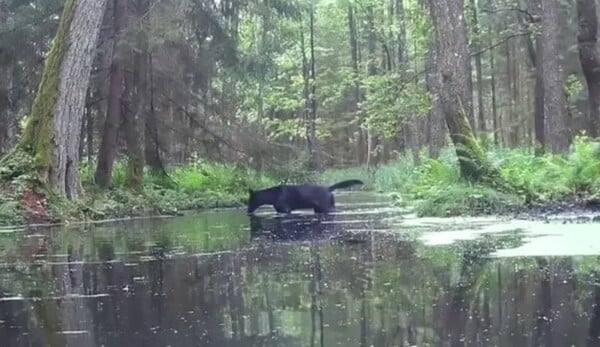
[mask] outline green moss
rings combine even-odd
[[[52,164],[52,152],[53,122],[56,103],[59,90],[59,82],[60,66],[69,44],[68,37],[70,26],[74,14],[76,2],[75,0],[66,0],[57,32],[53,41],[52,47],[46,59],[42,76],[34,102],[21,139],[20,146],[25,150],[33,155],[37,168],[41,174],[41,179],[46,183],[48,179],[48,172]]]

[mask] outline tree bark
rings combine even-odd
[[[543,65],[542,60],[545,54],[542,39],[539,33],[535,33],[535,50],[529,52],[535,69],[535,81],[534,104],[534,128],[536,148],[536,154],[541,155],[545,150],[546,145],[545,126],[544,89],[544,82]],[[541,14],[541,0],[534,0],[534,13]]]
[[[600,54],[598,42],[598,20],[596,0],[577,0],[577,12],[579,25],[577,38],[578,42],[579,54],[581,64],[587,85],[588,93],[587,128],[588,132],[591,137],[597,137],[600,133]]]
[[[147,77],[148,63],[147,58],[148,46],[148,42],[146,34],[143,29],[138,29],[136,37],[136,47],[133,48],[133,65],[132,67],[133,73],[130,79],[126,75],[126,88],[130,99],[128,104],[129,108],[125,114],[123,122],[123,127],[127,146],[128,166],[126,181],[127,186],[131,189],[138,192],[143,190],[144,153],[145,115],[148,110],[146,106],[148,99],[148,84]],[[134,3],[135,8],[134,12],[137,18],[141,21],[148,10],[149,6],[148,0],[136,0]]]
[[[79,158],[78,151],[82,118],[91,67],[101,22],[107,0],[66,0],[58,30],[47,58],[39,87],[20,145],[24,149],[34,156],[42,181],[61,195],[73,199],[77,198],[80,187],[78,171]]]
[[[315,9],[311,6],[310,13],[310,79],[311,83],[310,112],[310,129],[309,136],[311,144],[309,155],[309,169],[320,171],[321,167],[320,153],[318,141],[316,134],[317,103],[316,96],[316,80],[315,57],[315,49],[314,34],[315,30],[314,25],[314,13]]]
[[[486,132],[486,126],[484,109],[483,100],[483,79],[482,72],[482,53],[475,55],[476,74],[477,96],[477,109],[479,128],[481,132]],[[473,33],[475,37],[473,47],[473,51],[478,52],[480,49],[480,41],[479,32],[480,34],[478,19],[477,4],[476,0],[470,0],[470,4],[473,18]]]
[[[15,116],[11,114],[12,110],[10,96],[10,90],[12,86],[12,75],[10,70],[4,67],[0,67],[0,80],[2,83],[0,86],[0,156],[7,154],[12,145],[15,135]]]
[[[490,80],[491,88],[492,108],[493,136],[495,145],[499,145],[499,138],[498,134],[500,130],[497,110],[496,93],[496,80],[495,61],[494,56],[495,52],[493,49],[489,51],[490,57]]]
[[[108,104],[100,146],[98,154],[98,160],[95,175],[95,180],[96,184],[103,188],[108,188],[111,184],[113,165],[116,157],[118,132],[122,119],[125,67],[124,62],[125,56],[124,41],[122,35],[127,23],[127,0],[113,0],[113,39],[112,60],[110,68]]]
[[[145,158],[147,164],[154,174],[166,176],[167,174],[160,156],[161,148],[161,144],[159,132],[158,121],[154,105],[154,90],[152,72],[153,74],[152,61],[152,56],[149,52],[145,52],[146,54],[148,65],[148,72],[147,76],[149,80],[148,82],[149,94],[149,109],[146,113],[145,140]]]
[[[541,42],[543,53],[543,59],[541,59],[543,72],[545,128],[544,133],[547,141],[547,145],[554,151],[564,151],[568,149],[569,143],[569,132],[566,111],[566,106],[563,88],[562,70],[560,64],[560,52],[559,41],[561,31],[559,25],[559,6],[557,0],[541,0],[542,16]]]
[[[11,116],[10,97],[10,91],[12,87],[12,74],[8,66],[0,66],[0,81],[3,81],[0,85],[0,156],[5,155],[12,146],[12,125],[14,122],[14,117]],[[0,0],[0,32],[7,30],[4,25],[7,21],[9,14],[8,6],[5,2]],[[0,55],[0,65],[4,65],[4,60]]]
[[[470,69],[470,57],[467,47],[467,36],[463,4],[463,0],[429,0],[429,6],[434,26],[438,68],[437,78],[441,78],[441,86],[439,95],[447,126],[456,151],[462,176],[467,179],[476,181],[486,178],[489,167],[484,163],[485,159],[484,154],[473,134],[469,119],[473,112],[472,107],[472,97]]]

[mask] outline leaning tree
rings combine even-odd
[[[30,113],[27,118],[23,134],[16,149],[7,158],[24,153],[32,158],[37,172],[42,183],[60,195],[72,199],[77,197],[80,189],[80,182],[78,173],[79,157],[78,150],[82,117],[84,112],[86,93],[99,31],[107,0],[66,0],[57,31],[50,51],[45,61],[44,69]]]

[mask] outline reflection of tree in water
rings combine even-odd
[[[38,296],[64,295],[67,291],[89,295],[107,292],[110,296],[79,300],[75,310],[40,300],[32,311],[25,302],[0,302],[1,316],[28,328],[32,345],[50,345],[64,342],[64,336],[52,334],[65,324],[86,321],[96,345],[161,345],[276,346],[327,346],[342,343],[366,346],[461,345],[537,346],[550,336],[556,345],[582,345],[587,338],[593,347],[599,329],[598,314],[591,305],[600,300],[592,287],[572,274],[581,272],[572,259],[493,259],[488,256],[499,247],[517,246],[521,241],[517,234],[496,235],[451,246],[425,247],[413,241],[367,232],[360,243],[349,244],[342,241],[326,241],[322,238],[290,240],[254,238],[249,246],[232,251],[207,252],[192,256],[182,253],[177,234],[155,231],[125,236],[107,235],[90,239],[77,235],[55,244],[53,251],[68,260],[60,265],[28,268],[19,285],[17,273],[10,273],[10,286],[36,289],[30,278],[40,279]],[[0,328],[1,340],[16,341],[16,335]],[[544,329],[537,329],[539,315],[552,318]],[[200,236],[196,241],[208,245]],[[88,259],[83,265],[74,261]],[[597,261],[587,267],[597,268]]]

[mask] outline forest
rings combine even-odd
[[[0,0],[0,221],[0,225],[98,219],[151,214],[178,214],[185,210],[243,205],[249,190],[282,183],[325,182],[359,177],[371,189],[392,194],[398,204],[414,206],[420,215],[501,214],[533,206],[561,207],[600,205],[600,54],[596,0],[561,2],[553,0],[365,0]]]

